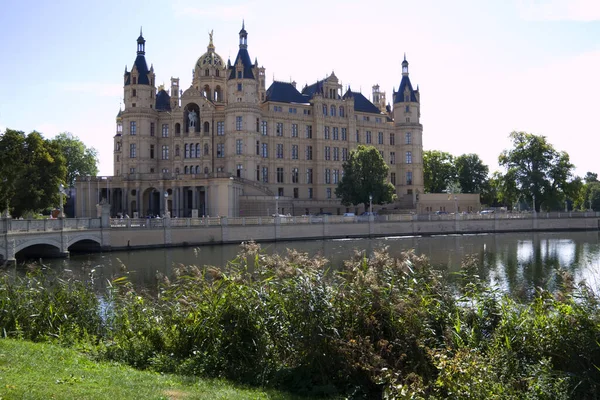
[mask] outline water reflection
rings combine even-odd
[[[285,253],[288,248],[315,255],[320,255],[330,260],[330,268],[337,268],[356,250],[372,254],[375,249],[386,246],[392,256],[397,256],[402,252],[414,248],[417,253],[427,255],[435,267],[447,272],[450,276],[459,270],[464,255],[473,254],[480,260],[480,276],[516,297],[528,297],[539,287],[555,290],[558,283],[555,277],[555,270],[560,266],[574,275],[577,281],[584,279],[594,288],[598,288],[600,273],[599,232],[560,233],[525,233],[470,235],[454,235],[427,237],[394,237],[371,239],[355,239],[266,243],[261,245],[266,253]],[[130,279],[138,288],[155,288],[157,272],[170,277],[175,264],[223,266],[239,253],[239,245],[223,245],[191,248],[152,249],[127,252],[75,255],[67,260],[43,260],[44,264],[56,269],[68,269],[81,279],[93,279],[101,286],[108,280],[120,275],[126,269]]]

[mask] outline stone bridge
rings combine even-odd
[[[108,218],[84,218],[77,219],[59,219],[25,220],[4,219],[0,221],[0,262],[15,263],[17,253],[21,252],[38,257],[68,257],[70,249],[76,249],[89,250],[95,248],[99,250],[110,248],[110,239]]]

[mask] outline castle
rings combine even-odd
[[[253,216],[277,214],[300,214],[362,212],[362,206],[343,207],[335,195],[335,189],[343,173],[342,164],[359,144],[374,145],[390,167],[388,179],[396,188],[397,200],[384,208],[415,210],[419,192],[423,193],[422,128],[420,121],[420,92],[411,85],[406,57],[403,62],[398,91],[393,93],[393,105],[386,104],[386,97],[377,84],[372,89],[372,101],[359,92],[344,89],[334,73],[299,90],[295,82],[275,82],[265,88],[265,68],[252,61],[248,49],[248,34],[243,25],[239,35],[239,50],[234,62],[227,62],[217,53],[210,32],[207,50],[194,65],[191,87],[181,90],[178,78],[171,78],[170,90],[156,85],[154,67],[146,62],[146,43],[141,31],[137,41],[137,55],[131,70],[124,69],[124,109],[117,114],[114,142],[114,176],[103,179],[82,177],[77,182],[78,204],[75,211],[78,216],[93,216],[98,201],[103,198],[111,204],[111,214],[191,216]]]

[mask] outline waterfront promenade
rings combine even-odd
[[[592,212],[522,213],[478,214],[396,214],[371,217],[320,216],[272,217],[258,217],[162,218],[122,219],[110,218],[105,211],[101,218],[89,218],[46,220],[0,220],[0,256],[3,261],[15,262],[17,255],[22,251],[33,257],[67,257],[70,251],[101,251],[174,246],[195,246],[208,244],[231,243],[253,240],[257,242],[393,236],[418,236],[448,234],[467,234],[512,232],[600,230],[600,213]]]

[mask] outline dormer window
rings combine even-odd
[[[237,71],[237,77],[238,79],[242,79],[242,71]]]
[[[137,77],[134,77],[132,78],[133,82],[131,83],[136,84],[137,84]]]
[[[242,87],[243,88],[241,83],[238,83],[237,85],[237,89],[238,91],[242,91]]]

